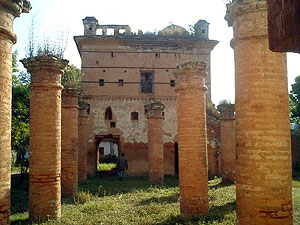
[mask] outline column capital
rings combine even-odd
[[[220,119],[230,119],[234,118],[235,106],[235,104],[231,104],[230,103],[226,104],[220,104],[217,108],[220,113]]]
[[[0,3],[0,7],[4,8],[5,9],[9,12],[15,17],[21,16],[19,15],[22,13],[28,13],[31,9],[32,8],[30,2],[31,1],[25,0],[1,0]]]
[[[69,88],[64,88],[62,92],[62,105],[65,107],[74,107],[79,108],[78,103],[78,97],[80,94],[80,90],[79,90],[75,88],[71,88],[67,87]]]
[[[266,0],[233,0],[231,3],[227,4],[226,5],[227,10],[226,14],[225,19],[228,23],[228,27],[233,26],[233,22],[235,18],[243,14],[245,14],[254,11],[265,10],[267,9]]]
[[[207,63],[205,62],[187,62],[181,65],[177,66],[173,74],[175,75],[176,79],[178,79],[181,75],[186,74],[184,75],[189,75],[189,74],[193,76],[197,75],[201,75],[206,76],[207,74]]]
[[[163,103],[159,102],[155,102],[144,106],[145,108],[147,118],[154,117],[162,117],[162,111],[163,111],[165,107]]]

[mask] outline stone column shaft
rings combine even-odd
[[[236,123],[237,165],[236,192],[237,190],[237,224],[246,225],[265,225],[269,224],[276,225],[288,225],[293,224],[292,212],[292,179],[291,160],[289,114],[289,108],[287,84],[286,54],[272,52],[268,49],[267,18],[266,1],[246,0],[248,1],[235,1],[228,5],[226,18],[229,26],[233,26],[234,36],[232,43],[235,55],[236,79]]]
[[[30,166],[29,209],[29,215],[30,219],[36,221],[59,218],[61,215],[61,91],[63,87],[61,85],[61,76],[69,61],[46,56],[44,57],[37,57],[29,59],[23,59],[22,62],[31,75],[30,121]]]
[[[208,214],[208,180],[207,151],[206,114],[205,92],[207,88],[205,85],[206,63],[194,63],[190,62],[182,65],[174,72],[177,79],[177,86],[176,90],[177,96],[178,139],[179,153],[179,180],[181,201],[180,202],[180,210],[183,217],[196,217]]]
[[[232,105],[228,105],[221,105],[222,109],[219,109],[221,113],[220,121],[221,145],[221,159],[222,165],[221,163],[222,171],[222,182],[225,183],[234,183],[236,174],[235,168],[236,166],[236,154],[235,131],[235,123],[234,110]]]
[[[88,133],[87,135],[88,129],[88,115],[86,109],[81,109],[79,110],[78,119],[78,168],[78,181],[79,183],[83,183],[87,181],[87,151]]]
[[[16,42],[16,37],[13,33],[13,20],[23,12],[28,12],[31,8],[29,1],[20,1],[17,3],[11,0],[0,2],[0,225],[5,224],[9,224],[10,208],[10,193],[11,171],[11,113],[12,91],[12,47]]]
[[[62,196],[73,197],[77,194],[78,190],[78,107],[78,96],[79,92],[76,90],[68,88],[63,90],[62,101],[62,151],[61,155],[62,161],[62,177],[61,181],[62,189]]]
[[[149,182],[152,184],[163,184],[164,178],[164,162],[163,139],[163,119],[162,112],[164,108],[164,104],[157,102],[144,106],[147,114],[148,124],[148,166]]]

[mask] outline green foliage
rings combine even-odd
[[[117,164],[115,163],[99,163],[98,166],[98,171],[108,171],[112,170],[117,167]]]
[[[109,155],[100,155],[99,159],[99,163],[103,163],[107,164],[112,163],[117,163],[117,156],[115,155],[111,155],[111,154]]]
[[[28,167],[28,161],[24,158],[25,154],[29,151],[29,132],[30,124],[29,126],[30,108],[30,88],[29,86],[30,78],[29,74],[25,73],[18,73],[19,71],[17,61],[17,52],[13,52],[13,65],[12,69],[13,73],[12,102],[12,133],[11,140],[12,150],[17,152],[17,162],[21,167],[21,172],[26,172]]]
[[[207,114],[216,118],[220,117],[219,116],[219,113],[217,109],[216,109],[214,104],[210,101],[209,100],[206,104],[206,112]]]
[[[68,65],[67,69],[63,75],[62,78],[62,85],[65,87],[72,88],[80,90],[81,84],[81,70],[79,69],[75,66],[71,64],[72,65]]]
[[[294,123],[300,124],[300,76],[298,76],[295,78],[295,82],[296,83],[292,84],[292,89],[289,96],[290,102],[290,121]]]

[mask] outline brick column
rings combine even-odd
[[[149,182],[152,184],[163,184],[164,178],[164,166],[163,135],[163,119],[162,112],[165,107],[161,102],[156,102],[148,105],[145,105],[145,109],[148,121],[148,166]]]
[[[0,225],[5,224],[9,224],[10,206],[10,191],[11,169],[11,112],[12,90],[12,47],[16,42],[16,36],[13,32],[13,22],[16,17],[20,16],[21,13],[28,13],[31,8],[29,1],[21,1],[17,2],[10,0],[0,2]]]
[[[30,121],[30,178],[29,201],[29,215],[31,220],[39,221],[41,220],[59,218],[61,215],[61,129],[61,91],[63,87],[61,85],[61,76],[69,61],[46,56],[44,57],[38,57],[22,60],[23,65],[31,75]]]
[[[220,111],[220,119],[221,153],[221,158],[222,178],[222,182],[225,183],[233,183],[235,180],[236,170],[235,172],[236,162],[236,157],[235,134],[235,124],[234,109],[234,105],[230,104],[225,104],[217,106],[219,111]]]
[[[206,63],[200,62],[189,62],[177,67],[175,74],[177,81],[176,94],[177,92],[177,107],[178,129],[179,164],[179,180],[181,201],[180,202],[180,210],[183,217],[195,217],[208,214],[209,203],[208,202],[208,176],[207,157],[206,108],[205,93],[207,89],[205,85]]]
[[[75,89],[69,88],[65,88],[62,93],[62,147],[61,158],[62,162],[61,169],[62,169],[61,173],[62,179],[61,178],[62,192],[62,196],[70,197],[74,197],[78,191],[78,107],[78,101],[79,91]]]
[[[85,104],[84,104],[80,106],[80,107],[78,115],[78,182],[81,183],[85,183],[87,180],[87,152],[88,132],[88,116],[86,106]]]
[[[286,54],[270,52],[268,38],[266,1],[248,0],[246,1],[235,1],[227,6],[227,19],[229,26],[233,26],[234,37],[231,43],[235,53],[236,81],[236,132],[237,154],[237,176],[236,180],[237,202],[237,223],[251,225],[257,224],[288,225],[293,223],[292,212],[292,181],[290,135],[289,118],[289,108],[287,84]]]

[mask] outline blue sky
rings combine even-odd
[[[65,54],[65,58],[78,67],[81,65],[81,60],[73,40],[73,35],[83,35],[83,30],[82,19],[88,16],[93,16],[97,18],[100,24],[128,24],[134,33],[138,30],[149,31],[158,31],[172,23],[188,28],[189,25],[195,23],[200,19],[206,19],[210,24],[210,39],[221,41],[215,48],[212,53],[211,60],[212,84],[212,100],[217,105],[221,99],[229,99],[234,102],[234,58],[233,51],[229,44],[232,37],[232,28],[228,28],[227,23],[224,19],[226,8],[223,0],[187,0],[183,1],[175,0],[154,0],[150,1],[140,0],[130,0],[126,1],[122,0],[87,0],[83,1],[65,0],[30,0],[32,7],[30,14],[22,14],[21,17],[16,19],[14,25],[14,31],[18,37],[18,43],[14,46],[14,50],[19,50],[19,59],[25,58],[25,50],[27,43],[28,32],[33,16],[36,25],[36,29],[40,36],[54,36],[59,30],[63,29],[68,36],[68,42]],[[288,73],[289,83],[293,83],[296,76],[300,74],[300,67],[296,64],[300,62],[300,54],[288,54]]]

